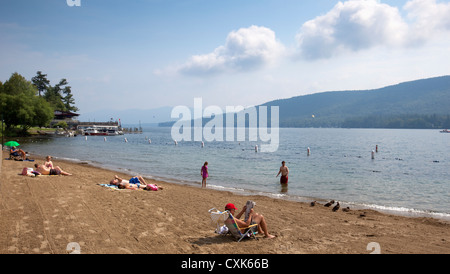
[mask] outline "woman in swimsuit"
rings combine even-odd
[[[45,167],[48,168],[52,169],[53,168],[53,164],[51,160],[52,157],[50,156],[46,156],[46,162],[44,164]]]
[[[73,175],[64,171],[58,166],[55,167],[51,169],[49,168],[47,168],[43,165],[35,164],[36,171],[43,175],[62,175],[69,176]]]
[[[129,180],[125,180],[115,175],[114,179],[110,181],[110,184],[115,185],[117,185],[119,189],[132,189],[137,190],[139,189],[156,191],[160,189],[164,189],[162,187],[157,185],[158,184],[147,184],[142,176],[137,176],[133,177]]]
[[[207,160],[202,167],[201,169],[202,181],[202,188],[206,187],[206,180],[209,176],[207,164],[208,166],[208,164]]]

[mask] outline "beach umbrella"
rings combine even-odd
[[[7,142],[3,145],[11,147],[14,146],[19,146],[20,144],[18,142],[14,141],[9,141]]]

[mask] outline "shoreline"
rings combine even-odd
[[[0,169],[0,215],[2,220],[0,227],[5,232],[0,238],[0,253],[39,253],[64,254],[69,243],[78,243],[82,253],[102,254],[107,253],[192,254],[245,254],[249,252],[257,254],[298,254],[321,253],[334,254],[345,253],[368,254],[367,245],[373,242],[379,243],[382,253],[450,253],[450,222],[429,217],[408,217],[388,214],[368,209],[332,212],[330,208],[319,205],[312,207],[306,202],[292,201],[259,195],[242,195],[226,191],[192,186],[147,179],[150,183],[156,182],[165,189],[157,192],[125,190],[111,190],[97,184],[109,182],[115,174],[129,176],[123,172],[117,172],[81,162],[77,163],[66,160],[55,159],[53,163],[74,176],[42,176],[34,178],[18,175],[24,167],[33,167],[36,162],[43,163],[43,157],[33,155],[34,162],[22,162],[3,160]],[[237,243],[229,236],[222,236],[214,233],[214,227],[210,224],[209,209],[214,208],[222,210],[225,204],[231,202],[241,209],[248,199],[256,202],[255,210],[265,216],[270,233],[276,235],[276,239],[265,239],[258,235],[259,241],[247,240]]]
[[[438,202],[432,202],[426,199],[422,200],[423,195],[415,195],[416,199],[403,200],[401,196],[397,195],[390,196],[390,195],[378,197],[378,199],[372,199],[372,197],[359,198],[357,193],[352,196],[348,196],[347,193],[336,193],[332,191],[326,191],[326,188],[322,188],[323,192],[308,195],[308,190],[303,191],[297,187],[301,184],[293,184],[289,186],[289,191],[279,187],[279,183],[275,182],[267,183],[268,178],[260,178],[266,182],[264,186],[265,190],[255,187],[254,181],[251,185],[241,184],[237,185],[223,180],[210,181],[207,186],[222,191],[231,191],[241,195],[264,195],[273,198],[289,200],[297,202],[304,202],[308,203],[314,200],[324,204],[331,199],[339,200],[340,203],[355,209],[372,209],[383,213],[409,217],[429,217],[447,221],[450,221],[450,213],[445,205],[445,197],[437,196]],[[197,186],[197,177],[193,177],[191,170],[197,169],[191,166],[190,171],[173,174],[169,172],[160,172],[157,175],[146,172],[151,169],[146,166],[139,165],[135,166],[132,162],[127,163],[127,167],[116,161],[103,161],[103,158],[93,157],[78,157],[74,154],[72,158],[66,158],[65,155],[73,155],[69,152],[58,155],[61,160],[65,160],[77,162],[86,162],[96,167],[105,168],[111,170],[119,170],[130,175],[134,173],[162,181],[193,186]],[[311,182],[318,182],[312,177],[307,187],[311,188]],[[165,166],[160,165],[155,170],[164,170]],[[371,185],[374,181],[366,181],[367,185]],[[39,150],[39,153],[46,153],[46,150]],[[393,197],[388,200],[383,199],[387,197]],[[46,149],[51,151],[51,147]],[[331,177],[330,182],[334,182]],[[270,184],[269,189],[266,187]]]
[[[346,201],[338,201],[341,203],[341,207],[349,207],[353,209],[364,210],[373,210],[381,213],[414,218],[431,218],[450,222],[450,213],[412,208],[389,206],[374,204],[364,204],[356,202]],[[327,199],[305,196],[294,195],[282,193],[274,193],[240,188],[226,187],[219,185],[208,184],[208,188],[219,191],[228,191],[237,195],[248,196],[265,196],[269,198],[309,204],[312,201],[316,201],[322,205],[328,202],[331,198]],[[53,157],[61,161],[65,161],[77,164],[86,164],[93,167],[112,171],[114,167],[109,167],[104,165],[100,162],[87,161],[73,158],[59,157]],[[146,174],[138,174],[147,177],[151,177],[152,180],[188,186],[196,187],[196,183],[192,181],[187,181],[179,179],[175,179],[158,177]],[[120,169],[120,172],[131,176],[135,175],[133,172],[127,169]],[[45,158],[45,155],[36,154],[37,157]]]

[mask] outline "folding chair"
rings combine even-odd
[[[228,217],[226,221],[224,222],[225,224],[228,228],[229,233],[231,233],[238,241],[239,243],[242,239],[247,238],[253,238],[257,240],[256,236],[257,232],[257,228],[258,224],[253,224],[247,227],[239,227],[234,217],[230,212],[226,211],[228,213]],[[240,231],[244,229],[244,232]]]
[[[10,151],[9,158],[11,160],[21,161],[25,160],[23,159],[22,158],[21,154],[20,156],[18,152],[12,153]]]
[[[233,215],[228,211],[220,211],[214,208],[208,210],[211,215],[211,223],[216,229],[216,233],[221,234],[230,234],[236,238],[239,242],[243,239],[247,237],[257,239],[255,235],[257,234],[257,228],[258,224],[254,224],[244,228],[240,228],[237,223]],[[228,230],[226,233],[222,233],[223,223]],[[243,234],[241,229],[245,229]]]

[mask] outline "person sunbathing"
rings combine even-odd
[[[47,157],[46,155],[46,160],[44,164],[44,166],[47,168],[51,168],[49,169],[53,168],[53,162],[51,161],[52,157],[48,155]]]
[[[245,222],[241,220],[240,219],[246,210],[246,205],[242,208],[241,212],[236,215],[235,216],[235,211],[238,209],[231,203],[230,203],[226,205],[225,210],[228,210],[235,218],[235,220],[237,224],[240,228],[244,227],[244,228],[249,226],[253,224],[258,224],[258,233],[263,234],[264,234],[266,238],[271,239],[276,237],[276,236],[269,234],[266,221],[264,216],[254,212],[253,207],[250,211],[248,220]],[[244,229],[241,229],[241,232],[244,233]]]
[[[35,164],[36,171],[43,175],[62,175],[69,176],[73,175],[64,171],[58,166],[57,166],[53,168],[48,168],[43,165],[37,164]]]
[[[141,189],[143,190],[156,191],[164,189],[156,184],[147,184],[142,176],[135,176],[130,179],[131,180],[126,180],[115,175],[114,179],[110,181],[110,184],[115,185],[117,185],[119,189],[131,189],[136,190]]]

